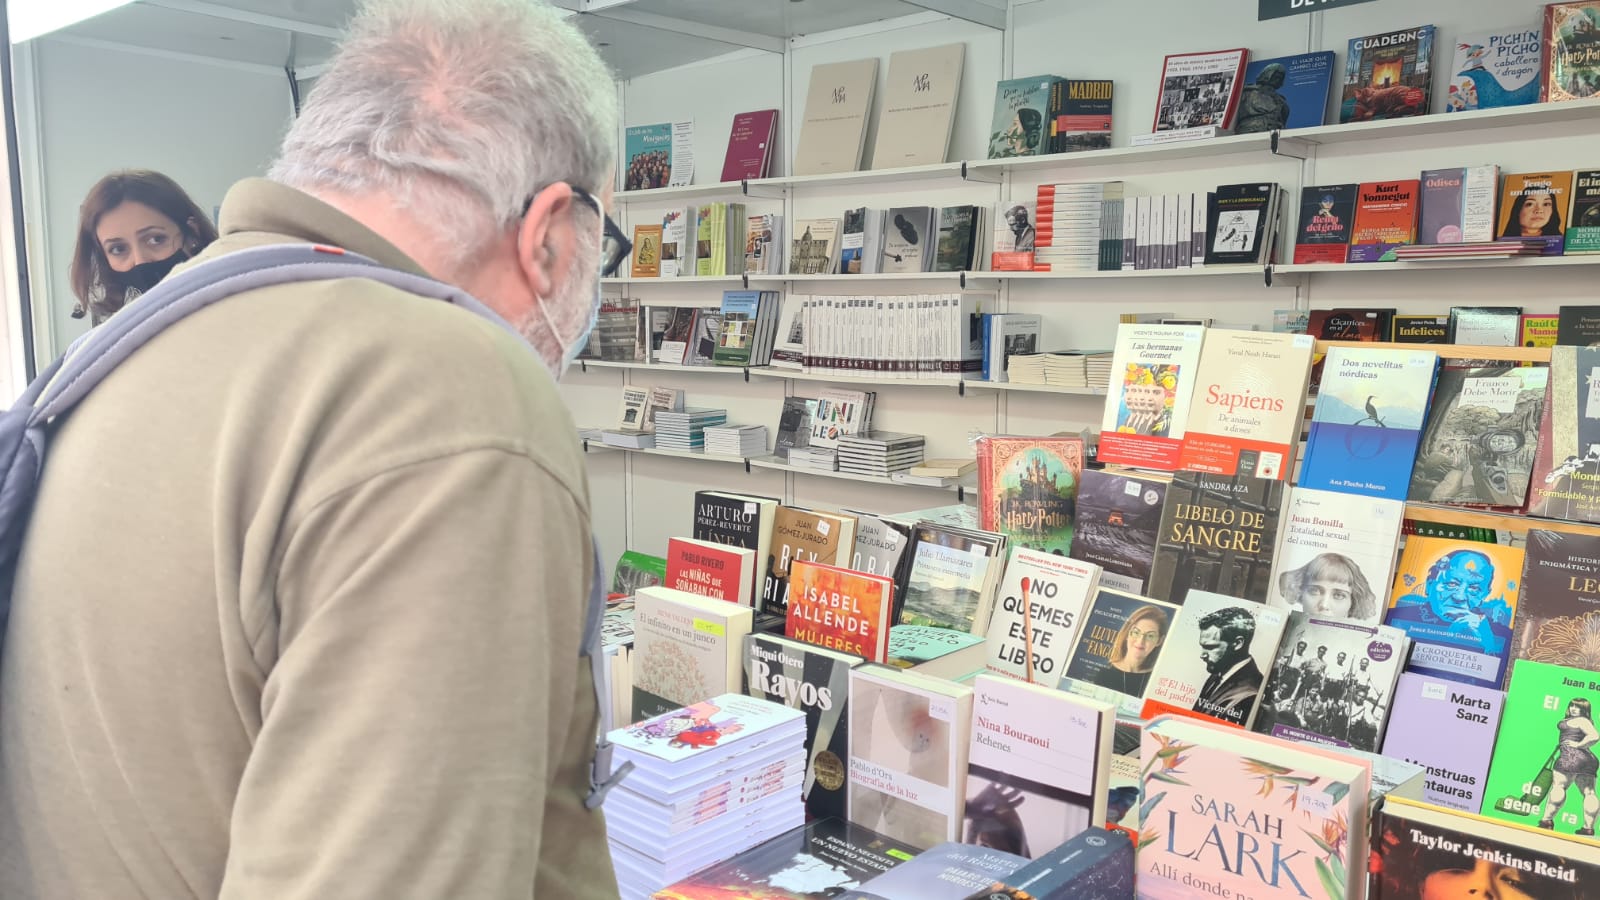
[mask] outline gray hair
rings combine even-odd
[[[384,192],[422,221],[437,224],[440,250],[455,249],[457,263],[465,262],[521,217],[529,193],[564,179],[597,194],[611,176],[615,160],[618,113],[612,75],[583,34],[544,0],[365,0],[338,51],[287,134],[269,177],[294,188],[345,193]]]

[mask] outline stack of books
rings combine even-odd
[[[600,441],[603,445],[627,449],[651,449],[655,447],[655,434],[641,431],[617,429],[618,430],[607,430],[600,432]]]
[[[837,453],[840,470],[856,474],[889,477],[892,473],[908,469],[923,462],[926,437],[919,434],[874,431],[841,437]]]
[[[1049,354],[1041,353],[1011,354],[1007,356],[1007,380],[1016,383],[1042,385],[1046,384],[1045,357]]]
[[[1112,354],[1108,351],[1067,350],[1055,352],[1012,356],[1008,358],[1008,376],[1010,381],[1023,384],[1046,385],[1068,388],[1106,390],[1110,381]]]
[[[788,462],[792,467],[824,471],[834,471],[838,469],[837,457],[835,452],[832,448],[812,447],[805,448],[791,448],[788,452]]]
[[[1499,259],[1526,256],[1541,256],[1546,246],[1538,239],[1516,240],[1501,239],[1497,241],[1470,243],[1402,245],[1394,248],[1396,260],[1483,258],[1495,258]]]
[[[805,712],[741,694],[726,694],[611,732],[615,765],[630,763],[635,767],[606,798],[608,842],[622,898],[644,900],[662,887],[804,824],[805,812],[801,791],[806,769]]]
[[[690,451],[703,451],[706,443],[705,432],[706,427],[721,425],[727,421],[726,409],[690,408],[679,411],[658,411],[655,416],[656,447],[663,449]]]
[[[767,428],[763,425],[721,425],[704,428],[705,449],[708,454],[741,457],[761,456],[767,453]]]

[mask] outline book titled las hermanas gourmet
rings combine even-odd
[[[1197,378],[1197,371],[1207,330],[1196,326],[1133,324],[1120,324],[1112,364],[1111,382],[1103,417],[1098,457],[1102,463],[1172,471],[1179,468],[1179,458]]]
[[[1180,456],[1182,469],[1231,476],[1248,467],[1256,478],[1282,481],[1290,476],[1303,415],[1307,381],[1312,360],[1313,342],[1310,336],[1225,330],[1213,330],[1208,336],[1201,354],[1195,393]]]

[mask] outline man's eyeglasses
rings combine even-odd
[[[574,197],[590,207],[603,218],[604,226],[601,243],[600,274],[603,278],[615,277],[633,249],[633,243],[604,209],[599,199],[587,191],[570,182],[564,182],[572,189]],[[527,214],[538,191],[536,191],[529,195],[524,204],[523,215]]]

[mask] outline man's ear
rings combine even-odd
[[[574,250],[574,241],[569,210],[575,199],[570,185],[558,182],[547,187],[534,196],[518,228],[516,238],[518,263],[533,294],[542,298],[554,293],[559,260]]]

